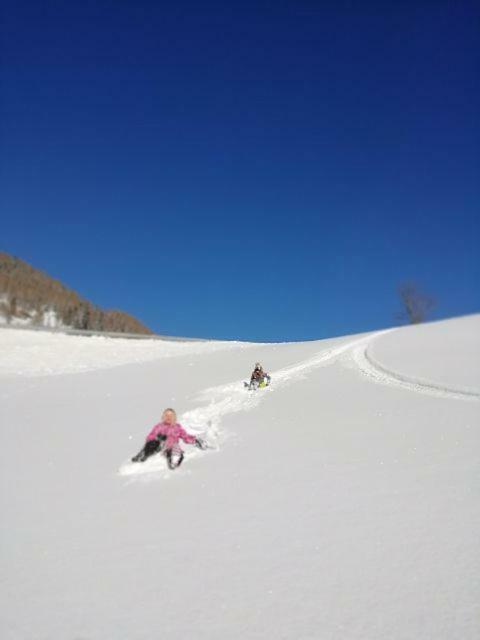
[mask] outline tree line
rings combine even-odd
[[[54,312],[58,321],[67,327],[84,330],[112,332],[151,334],[150,330],[133,316],[118,310],[103,310],[80,296],[74,291],[66,287],[59,281],[54,279],[20,259],[0,251],[0,312],[9,323],[14,318],[29,320],[34,324],[43,325],[48,315]]]

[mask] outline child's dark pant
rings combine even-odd
[[[141,451],[132,459],[132,461],[141,462],[145,461],[149,457],[156,453],[162,448],[163,442],[157,439],[153,440],[148,440],[145,444]]]

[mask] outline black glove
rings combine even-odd
[[[200,449],[204,451],[207,447],[207,445],[205,441],[199,438],[196,438],[195,442],[195,446]]]

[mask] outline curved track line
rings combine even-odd
[[[368,347],[370,343],[376,336],[374,336],[367,344],[357,346],[352,349],[352,358],[363,374],[373,380],[374,382],[388,386],[392,386],[427,395],[437,397],[463,400],[476,401],[480,401],[480,394],[472,391],[454,389],[444,386],[407,377],[386,368],[374,360],[368,352]]]

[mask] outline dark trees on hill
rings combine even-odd
[[[6,253],[0,252],[0,313],[10,322],[12,318],[28,318],[36,324],[42,324],[45,313],[54,311],[58,319],[63,325],[73,328],[85,330],[148,334],[153,333],[135,318],[121,311],[105,311],[94,305],[46,274],[32,267],[27,263]]]

